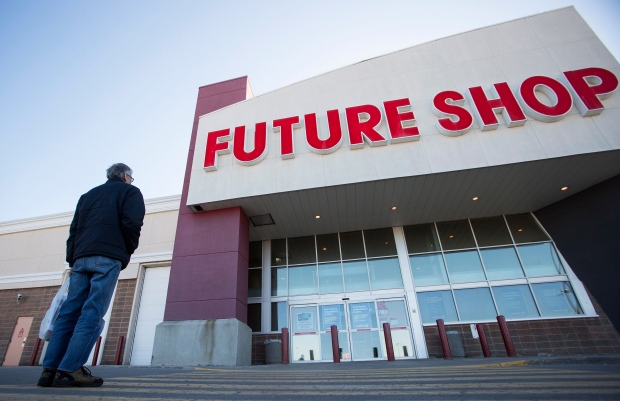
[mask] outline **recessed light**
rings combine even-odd
[[[316,219],[320,219],[321,216],[320,215],[316,215],[315,218]]]
[[[476,201],[480,198],[476,197],[473,197],[472,200],[474,201]]]
[[[519,230],[518,228],[518,232],[522,232],[524,230],[520,228]]]
[[[388,245],[388,242],[383,243],[386,245]]]
[[[395,206],[391,207],[391,210],[396,210],[397,208],[398,207]]]
[[[455,237],[452,235],[449,236],[450,240],[451,239]]]
[[[323,251],[326,251],[328,249],[325,247],[324,246]]]
[[[565,186],[561,188],[561,191],[565,191],[569,188],[566,186]]]

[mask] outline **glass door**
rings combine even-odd
[[[387,299],[362,302],[343,301],[345,302],[319,305],[292,305],[290,309],[292,326],[291,337],[291,358],[293,362],[326,361],[333,361],[331,338],[331,326],[335,325],[338,329],[339,352],[341,361],[385,359],[387,357],[383,329],[383,323],[389,323],[391,331],[395,358],[413,358],[415,355],[406,305],[403,299]]]
[[[348,307],[352,352],[352,359],[357,360],[365,360],[383,358],[384,354],[383,347],[380,338],[375,305],[374,301],[368,302],[356,302],[348,303]]]
[[[292,361],[296,362],[321,360],[322,358],[320,343],[321,343],[318,326],[318,322],[317,305],[308,306],[291,306],[291,315],[292,327],[291,338],[292,336],[291,353]]]
[[[398,358],[415,357],[411,333],[411,329],[407,315],[407,309],[404,300],[379,300],[376,302],[379,319],[379,324],[381,332],[381,338],[382,346],[385,350],[385,343],[383,331],[383,323],[389,323],[394,351],[394,356]]]
[[[349,345],[349,337],[347,325],[347,320],[345,314],[345,305],[341,303],[337,304],[319,305],[319,310],[321,329],[321,337],[322,359],[328,361],[333,360],[332,342],[331,335],[331,326],[336,325],[338,329],[339,355],[341,361],[351,361],[351,353]]]

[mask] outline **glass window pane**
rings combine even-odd
[[[353,231],[355,232],[340,233],[340,240],[343,260],[365,258],[364,248],[363,243],[362,235],[361,231]]]
[[[479,281],[485,280],[485,276],[482,267],[477,251],[464,251],[460,252],[451,252],[445,254],[445,259],[448,271],[450,282],[457,283]]]
[[[489,288],[475,288],[473,289],[462,289],[454,291],[456,301],[458,308],[461,321],[495,320],[497,316]]]
[[[343,282],[343,277],[341,263],[340,262],[336,263],[318,264],[319,280],[319,288],[321,294],[332,293],[339,293],[344,291]]]
[[[287,302],[271,302],[271,331],[276,331],[281,332],[282,328],[288,327],[287,314]]]
[[[512,240],[503,217],[501,216],[496,217],[477,219],[472,219],[471,222],[477,243],[479,247],[512,244]]]
[[[418,301],[423,323],[434,323],[439,319],[443,319],[445,323],[458,321],[456,310],[451,291],[436,291],[432,292],[425,292],[417,293]]]
[[[564,270],[557,254],[552,244],[550,243],[541,243],[539,244],[521,245],[517,247],[522,262],[527,276],[540,276],[564,274]]]
[[[248,308],[247,325],[251,328],[253,332],[261,332],[261,303],[256,304],[248,304]]]
[[[542,316],[571,316],[584,314],[575,296],[570,283],[566,282],[555,282],[553,283],[532,284],[533,291],[541,311]]]
[[[367,230],[363,232],[367,257],[371,257],[392,256],[397,254],[397,252],[392,228],[387,228],[383,229]]]
[[[301,266],[289,267],[289,296],[314,294],[318,294],[317,265],[307,265],[305,266]]]
[[[480,251],[486,272],[489,280],[496,280],[525,277],[515,250],[513,247],[503,247],[501,248],[497,248],[483,249]]]
[[[410,262],[415,286],[421,286],[443,284],[448,284],[448,279],[444,264],[443,257],[439,252],[435,254],[428,254],[412,256],[410,258]]]
[[[304,236],[306,237],[288,238],[288,265],[312,263],[316,263],[316,258],[315,241],[314,236]]]
[[[271,240],[271,262],[272,266],[281,266],[286,265],[286,239]]]
[[[398,258],[394,257],[395,258],[373,259],[368,260],[368,265],[370,276],[371,288],[375,290],[380,289],[403,288],[403,285]]]
[[[377,307],[379,318],[379,328],[383,328],[383,323],[389,323],[390,327],[407,328],[409,327],[406,308],[403,301],[397,300],[399,301],[377,301]]]
[[[262,267],[262,241],[249,242],[249,267]]]
[[[320,330],[324,332],[331,330],[331,325],[336,325],[339,331],[347,330],[346,322],[346,318],[344,308],[344,304],[333,304],[329,305],[319,305],[320,321]]]
[[[404,231],[408,252],[409,253],[435,252],[441,250],[434,224],[425,224],[409,226],[404,226]]]
[[[513,237],[516,243],[522,243],[544,241],[548,241],[549,239],[533,218],[531,214],[525,214],[506,216],[506,219]]]
[[[492,287],[493,294],[499,310],[500,315],[504,316],[508,319],[517,319],[538,317],[540,316],[536,307],[535,303],[528,285],[515,285],[513,286]]]
[[[475,243],[468,220],[460,220],[458,221],[453,221],[449,222],[437,223],[437,227],[442,246],[444,250],[452,250],[468,248],[475,248]]]
[[[287,267],[279,267],[277,268],[271,268],[271,296],[287,296]]]
[[[316,236],[317,246],[318,260],[319,262],[338,261],[340,260],[340,251],[339,247],[338,234],[327,234],[325,235],[320,235]]]
[[[361,291],[365,291],[369,290],[369,286],[367,268],[366,261],[353,261],[349,262],[343,262],[343,267],[345,283],[345,292]]]
[[[249,269],[248,282],[249,285],[248,290],[248,297],[262,297],[262,268],[255,268],[253,269]]]

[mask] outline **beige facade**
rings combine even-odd
[[[63,277],[63,272],[69,267],[65,260],[65,247],[73,212],[0,223],[0,290],[45,287],[60,285]],[[129,265],[121,274],[120,280],[137,278],[140,264],[151,262],[166,262],[171,260],[177,221],[180,195],[146,200],[146,214],[138,248],[132,257]]]

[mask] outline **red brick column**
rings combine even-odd
[[[249,221],[240,207],[195,213],[186,206],[198,121],[200,116],[252,97],[247,76],[201,87],[198,96],[186,168],[176,233],[164,321],[179,321],[235,318],[247,324],[247,296],[249,237]]]

